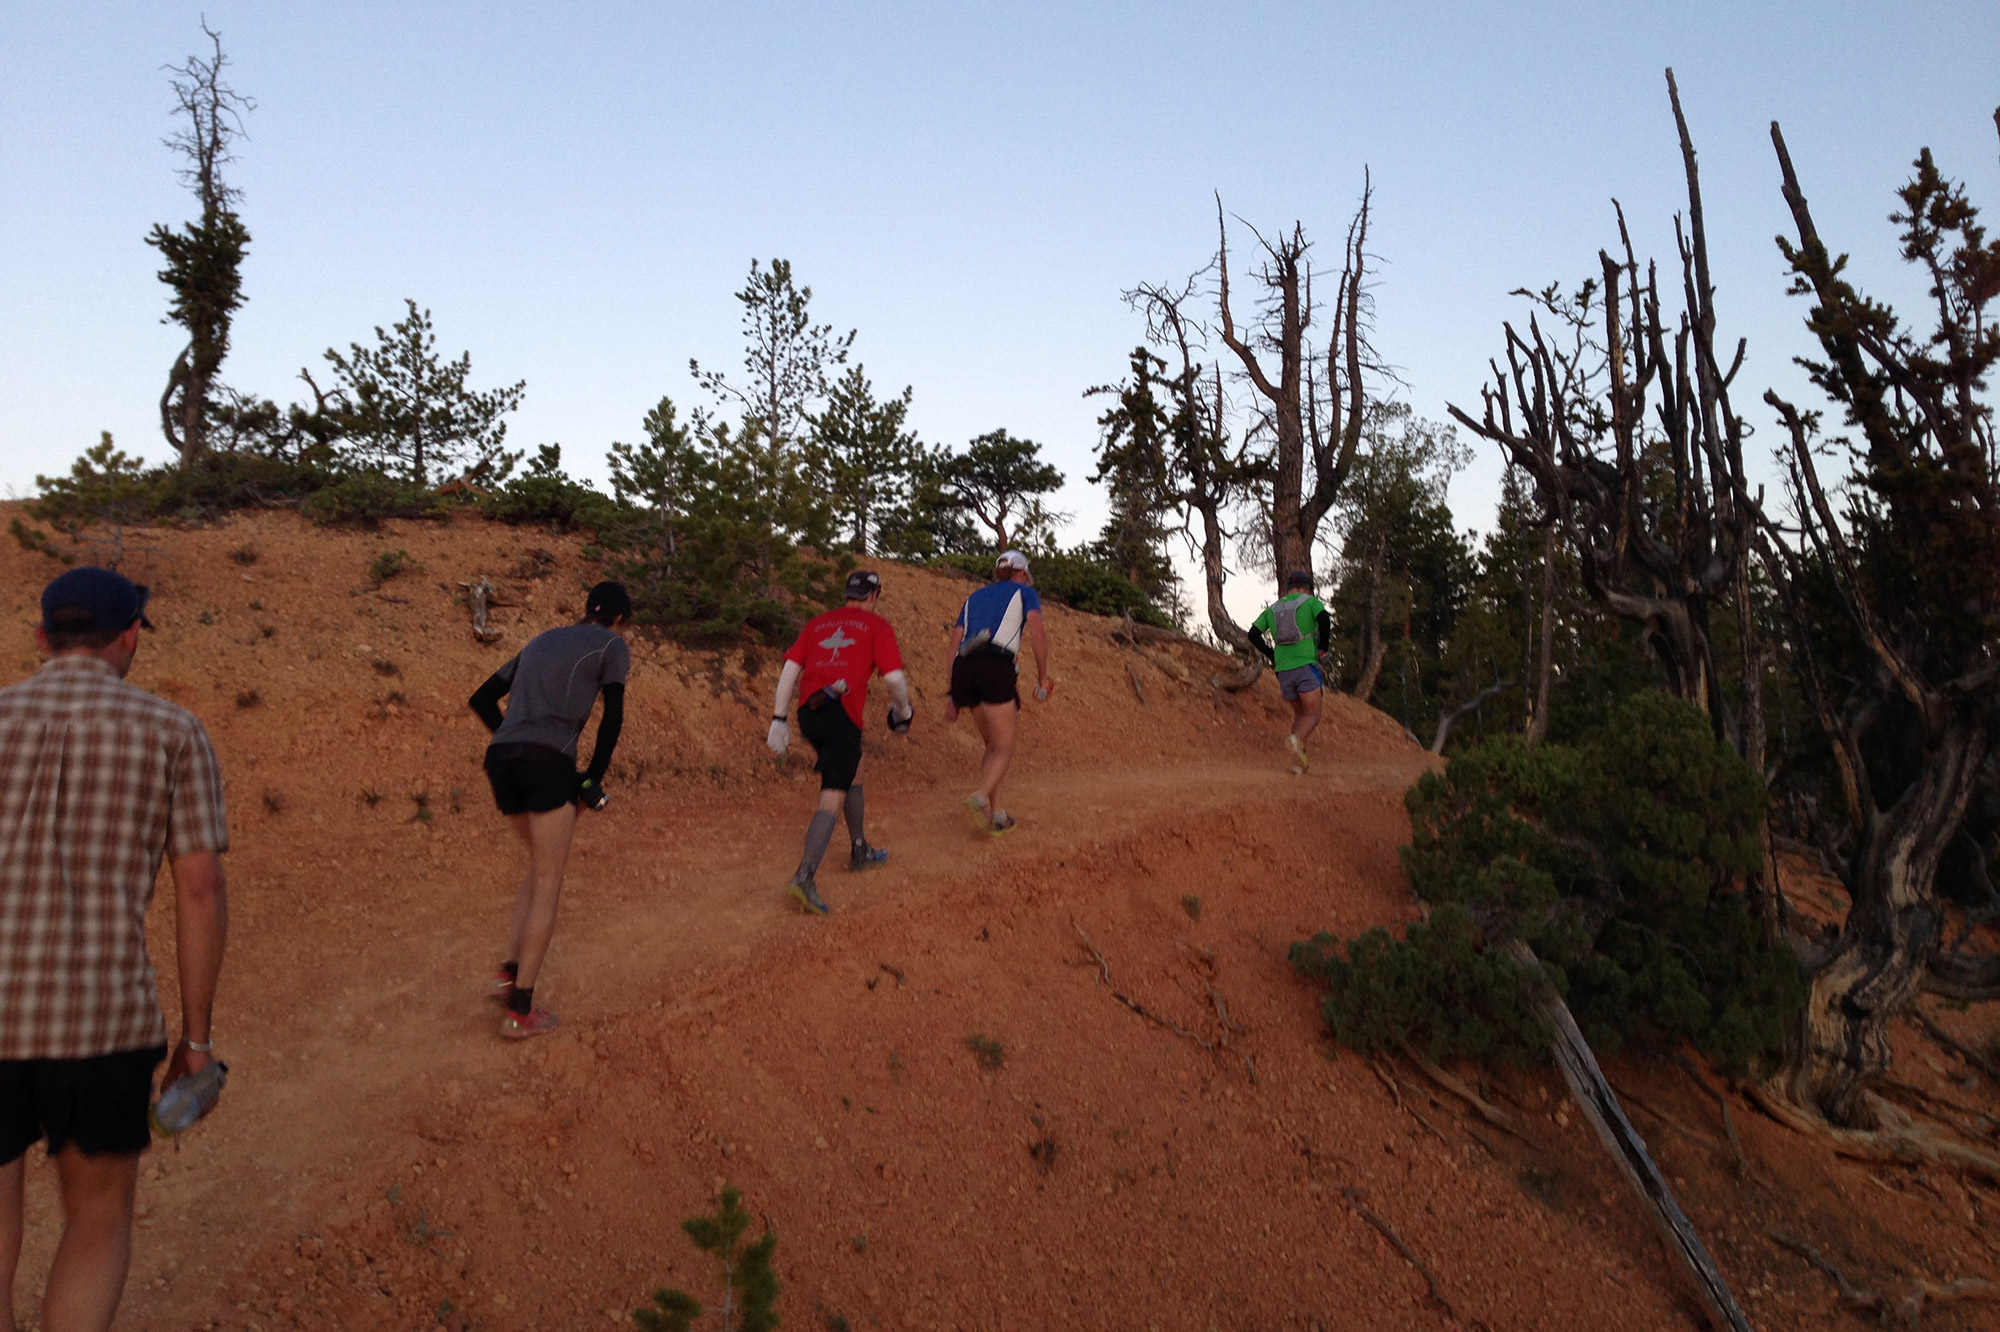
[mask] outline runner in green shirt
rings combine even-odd
[[[1303,743],[1319,723],[1325,676],[1318,662],[1331,647],[1331,614],[1311,591],[1311,576],[1303,570],[1289,573],[1284,596],[1261,612],[1250,627],[1251,641],[1273,667],[1283,698],[1291,704],[1295,718],[1285,741],[1296,773],[1304,773],[1310,767]]]

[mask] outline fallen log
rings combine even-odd
[[[1533,1004],[1551,1031],[1551,1051],[1573,1098],[1616,1165],[1634,1189],[1668,1249],[1678,1261],[1715,1326],[1737,1332],[1751,1332],[1751,1326],[1713,1260],[1699,1238],[1627,1116],[1562,998],[1548,985],[1537,986]],[[1514,940],[1508,950],[1520,962],[1539,969],[1539,959],[1523,941]]]

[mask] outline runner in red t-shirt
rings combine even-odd
[[[803,857],[786,890],[811,914],[825,914],[829,909],[817,892],[814,876],[833,834],[837,814],[844,810],[851,841],[850,870],[860,870],[887,860],[887,851],[870,846],[864,835],[864,794],[859,779],[863,711],[869,678],[879,670],[892,697],[888,723],[893,731],[907,732],[913,714],[894,628],[874,612],[882,588],[879,576],[871,571],[856,571],[847,576],[845,606],[811,619],[785,655],[766,744],[782,758],[789,744],[788,707],[797,688],[800,732],[815,748],[822,786],[817,809],[808,827]]]

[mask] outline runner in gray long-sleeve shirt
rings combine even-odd
[[[630,623],[633,604],[621,583],[603,582],[590,589],[583,621],[541,633],[489,678],[472,697],[469,704],[493,733],[484,763],[499,811],[509,817],[530,853],[530,866],[516,893],[507,954],[494,979],[493,993],[506,1003],[499,1034],[514,1040],[542,1034],[557,1027],[555,1015],[533,1005],[533,991],[550,942],[578,806],[601,810],[607,802],[603,781],[622,728],[624,687],[629,672],[630,650],[619,632]],[[582,775],[577,772],[577,740],[601,691],[605,705],[590,764]],[[511,700],[504,714],[499,705],[503,696]]]

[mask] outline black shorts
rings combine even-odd
[[[46,1137],[51,1155],[73,1143],[86,1155],[138,1153],[149,1145],[149,1113],[154,1069],[167,1057],[164,1045],[71,1059],[0,1060],[0,1166],[18,1160],[35,1141]]]
[[[550,812],[576,800],[579,778],[573,758],[540,744],[501,744],[488,747],[484,764],[499,812],[505,815]]]
[[[963,710],[982,704],[1019,704],[1016,657],[999,649],[983,649],[955,659],[951,672],[950,695],[952,702]]]
[[[800,733],[814,747],[817,758],[814,770],[820,773],[822,790],[850,790],[854,784],[862,756],[862,732],[839,702],[831,702],[817,708],[800,707],[799,714]]]

